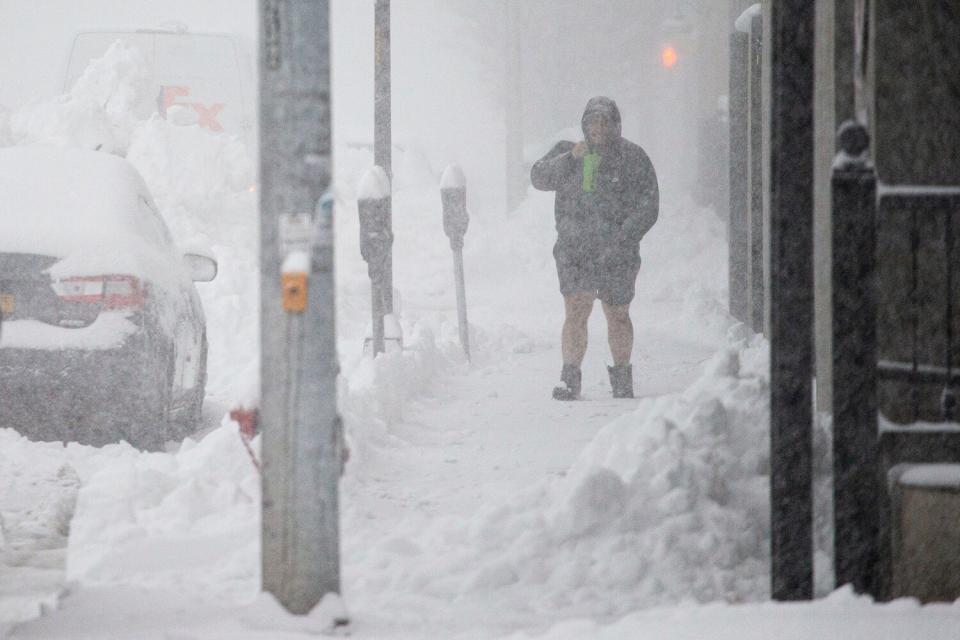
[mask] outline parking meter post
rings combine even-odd
[[[372,344],[372,356],[385,352],[384,327],[383,292],[383,284],[381,279],[371,277],[371,286],[372,334],[371,338]]]
[[[469,225],[469,217],[466,206],[466,190],[465,177],[459,166],[451,165],[445,170],[441,179],[441,198],[443,213],[443,224],[445,233],[449,239],[453,255],[457,303],[459,336],[467,361],[470,361],[469,333],[466,304],[464,271],[462,250],[464,245],[464,237]]]
[[[392,181],[392,122],[391,13],[390,0],[376,0],[374,11],[374,63],[374,159],[376,165],[383,168],[389,181]],[[393,292],[393,264],[392,247],[388,247],[384,261],[381,291],[383,314],[390,314],[394,313]],[[392,233],[392,198],[387,194],[387,227]]]
[[[261,0],[259,4],[260,80],[261,389],[262,461],[262,585],[291,613],[305,615],[326,596],[340,592],[338,481],[342,465],[342,440],[336,404],[337,358],[335,348],[332,218],[328,207],[317,207],[331,180],[329,0],[300,1]]]
[[[383,167],[375,166],[365,173],[360,183],[358,204],[360,244],[361,255],[367,263],[371,287],[372,339],[374,356],[385,351],[384,316],[390,312],[387,293],[389,286],[389,265],[393,236],[390,225],[390,181]]]
[[[453,253],[457,303],[459,336],[467,361],[471,360],[465,293],[464,270],[463,264],[462,245],[454,249]]]

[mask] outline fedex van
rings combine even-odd
[[[213,131],[236,134],[249,144],[253,143],[254,121],[253,97],[254,79],[252,64],[235,36],[221,34],[188,32],[181,24],[171,30],[157,29],[129,31],[113,30],[80,32],[74,39],[67,68],[64,90],[68,92],[93,59],[103,56],[112,44],[119,40],[126,46],[138,49],[146,60],[152,80],[156,85],[156,110],[164,117],[171,106],[180,105],[190,108],[196,113],[198,124]]]

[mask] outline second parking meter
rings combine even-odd
[[[462,169],[456,165],[451,165],[444,172],[441,179],[441,197],[443,213],[443,224],[445,233],[448,237],[453,251],[458,317],[459,334],[463,350],[468,361],[470,360],[469,336],[466,307],[463,256],[464,237],[469,225],[469,217],[466,206],[466,182]]]
[[[387,284],[388,263],[393,240],[390,210],[390,181],[382,167],[374,166],[363,177],[360,184],[358,201],[360,250],[363,258],[368,263],[368,272],[371,282],[371,300],[372,304],[373,348],[374,355],[384,351],[384,316],[386,312],[385,291]]]
[[[463,247],[463,238],[469,226],[469,217],[466,206],[466,190],[465,177],[461,168],[457,165],[451,165],[444,171],[441,181],[441,196],[443,212],[443,221],[444,231],[450,240],[451,248],[455,250]]]

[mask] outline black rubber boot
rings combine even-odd
[[[570,401],[580,399],[581,383],[582,376],[580,368],[574,365],[564,364],[561,373],[561,380],[565,386],[558,386],[553,389],[553,398],[557,400]]]
[[[632,365],[627,364],[610,367],[607,367],[614,398],[634,398],[632,374]]]

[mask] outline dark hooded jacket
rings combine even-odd
[[[642,148],[621,136],[621,115],[613,100],[597,96],[588,102],[581,121],[586,139],[586,119],[594,113],[603,114],[613,130],[603,148],[590,150],[600,154],[600,162],[594,178],[593,191],[589,193],[583,191],[583,160],[574,158],[571,152],[575,145],[568,141],[561,141],[531,168],[531,182],[536,189],[556,192],[555,215],[558,238],[555,250],[556,257],[576,258],[580,257],[601,260],[613,258],[624,261],[636,258],[640,241],[657,220],[659,204],[658,182],[652,163]]]

